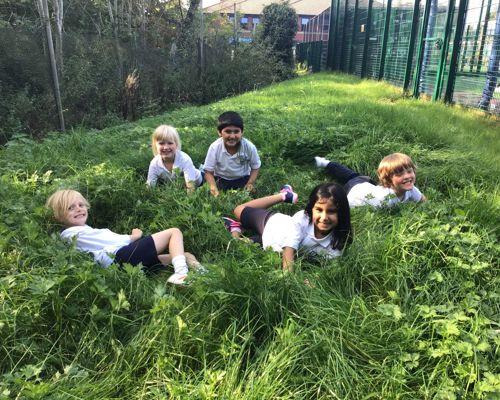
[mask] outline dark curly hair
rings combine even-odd
[[[311,192],[305,208],[305,212],[309,218],[309,222],[312,223],[312,210],[317,201],[321,199],[331,199],[338,209],[338,221],[337,226],[333,229],[332,248],[341,250],[352,243],[352,230],[350,216],[350,210],[347,196],[342,186],[334,183],[324,183],[316,186]]]

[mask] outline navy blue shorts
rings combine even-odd
[[[134,265],[142,264],[144,267],[143,269],[148,272],[156,272],[164,267],[158,258],[156,249],[153,238],[149,235],[148,235],[123,247],[118,250],[115,256],[114,262],[120,265],[127,263]]]
[[[372,185],[376,185],[375,184],[372,179],[368,176],[361,176],[361,175],[353,178],[346,182],[344,186],[345,191],[347,195],[355,185],[362,183],[368,182],[372,184]]]
[[[236,179],[232,180],[228,180],[220,177],[215,177],[216,184],[219,190],[240,189],[244,188],[246,184],[247,184],[250,177],[249,175]]]
[[[268,220],[274,213],[274,212],[267,209],[250,207],[246,206],[242,211],[240,217],[240,221],[244,229],[248,229],[254,232],[254,235],[249,238],[254,242],[262,244],[262,235],[266,224]]]

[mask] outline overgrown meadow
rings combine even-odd
[[[499,122],[478,113],[403,97],[399,90],[384,83],[360,80],[349,76],[325,73],[310,75],[202,107],[189,108],[100,131],[76,130],[67,134],[54,133],[40,143],[18,136],[0,151],[0,398],[33,399],[494,399],[500,398],[499,182]],[[149,135],[158,124],[167,123],[179,128],[184,149],[197,164],[202,162],[208,145],[216,138],[216,117],[225,110],[240,111],[246,124],[245,135],[257,145],[263,162],[256,195],[272,194],[284,183],[291,183],[300,195],[298,205],[280,205],[277,209],[290,214],[300,209],[313,186],[329,178],[313,166],[312,157],[319,154],[347,164],[373,177],[380,158],[394,151],[408,152],[417,164],[417,185],[430,200],[423,204],[406,204],[389,210],[361,208],[352,211],[355,241],[340,259],[316,264],[300,259],[294,274],[282,274],[279,255],[230,238],[220,219],[236,206],[250,197],[244,192],[230,192],[213,199],[206,186],[188,196],[180,184],[148,190],[144,185],[151,154]],[[48,196],[60,187],[80,190],[91,203],[89,225],[126,233],[139,226],[146,234],[177,225],[184,232],[186,249],[196,255],[210,271],[207,275],[192,275],[189,287],[181,288],[165,284],[171,270],[151,277],[132,267],[103,269],[59,239],[60,226],[53,221],[43,207]]]

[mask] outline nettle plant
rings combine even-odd
[[[434,219],[418,233],[421,237],[425,237],[424,246],[419,249],[431,260],[422,280],[413,290],[416,302],[413,312],[415,319],[413,324],[418,331],[414,352],[405,355],[406,361],[414,370],[419,365],[432,366],[433,378],[438,382],[436,395],[440,398],[461,397],[473,394],[480,397],[494,394],[500,378],[491,369],[492,362],[496,359],[500,343],[500,333],[498,319],[499,280],[494,267],[498,254],[498,246],[491,240],[489,231],[480,230],[468,221],[464,212],[458,208],[447,224]],[[431,394],[430,387],[421,387],[420,391],[426,396]]]

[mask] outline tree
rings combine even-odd
[[[257,36],[257,39],[270,47],[276,58],[292,68],[294,64],[292,50],[294,42],[294,38],[298,28],[297,23],[297,15],[294,9],[287,2],[281,3],[273,3],[264,7],[262,14],[260,30]]]
[[[49,58],[51,66],[53,83],[53,89],[57,107],[59,119],[60,126],[60,130],[64,132],[65,130],[65,125],[61,101],[61,96],[59,84],[59,79],[57,69],[57,64],[55,58],[53,45],[52,38],[52,34],[49,17],[49,12],[48,7],[47,0],[37,0],[36,4],[42,21],[46,28],[46,35],[48,46],[49,54]]]

